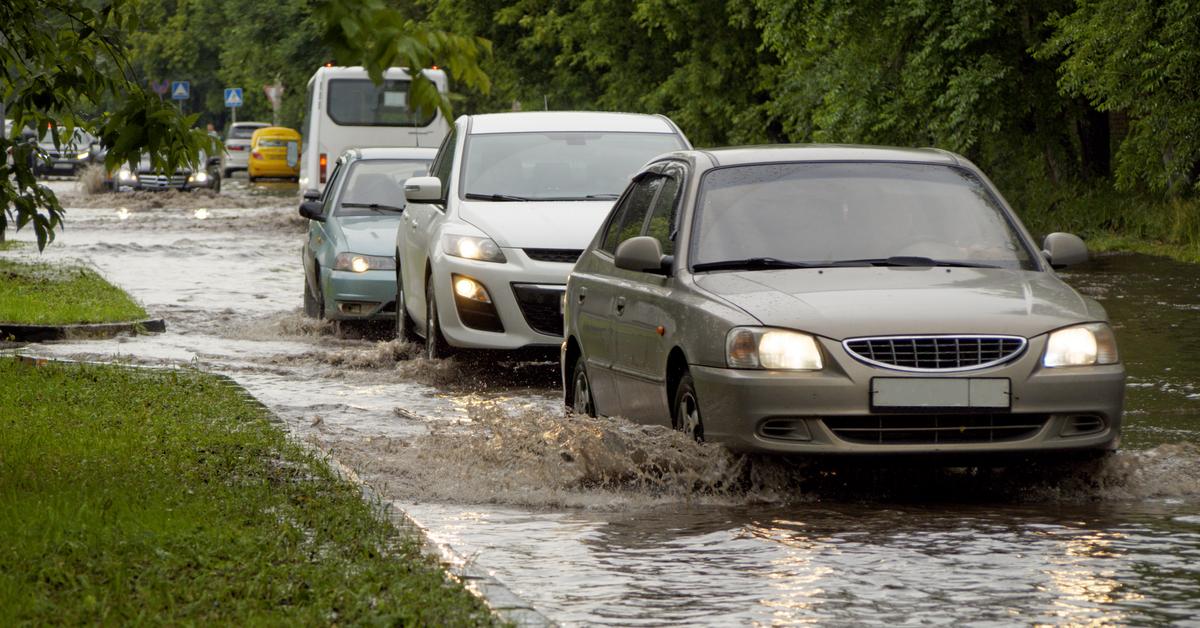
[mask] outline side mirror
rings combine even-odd
[[[437,176],[412,177],[405,181],[404,188],[406,201],[410,203],[440,203],[445,201],[442,197],[442,182]]]
[[[320,200],[321,194],[320,190],[314,189],[308,189],[303,192],[302,197],[304,201],[316,201]]]
[[[668,274],[670,269],[672,257],[662,255],[661,244],[656,238],[649,236],[637,236],[623,242],[616,248],[614,264],[618,268],[639,272],[664,275]]]
[[[320,222],[324,222],[326,218],[323,214],[323,207],[320,202],[312,200],[307,200],[299,206],[299,214],[306,218]]]
[[[1067,233],[1057,232],[1047,235],[1043,243],[1043,254],[1053,268],[1057,269],[1085,262],[1089,259],[1086,244],[1078,236]]]

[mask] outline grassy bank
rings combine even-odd
[[[262,411],[217,377],[190,372],[145,371],[109,366],[53,365],[33,367],[0,357],[0,538],[0,617],[13,624],[228,623],[238,625],[420,624],[470,625],[491,623],[491,618],[474,597],[446,579],[438,565],[420,554],[414,540],[396,541],[390,524],[375,517],[355,486],[339,480],[312,454],[287,439]]]
[[[1163,199],[1151,195],[1118,191],[1107,185],[1092,187],[1068,184],[1055,188],[1036,189],[1024,194],[1017,194],[1011,199],[1027,226],[1037,235],[1058,231],[1072,232],[1084,238],[1092,251],[1129,251],[1170,257],[1180,261],[1200,262],[1200,199]]]
[[[28,262],[11,259],[0,259],[0,322],[55,325],[59,324],[120,322],[146,319],[147,313],[128,294],[106,281],[90,268],[76,265],[54,265],[38,262]]]

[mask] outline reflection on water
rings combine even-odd
[[[697,445],[666,429],[563,415],[555,364],[497,363],[493,359],[421,360],[407,343],[345,335],[299,314],[301,281],[299,254],[305,225],[295,217],[294,189],[269,192],[235,178],[197,221],[198,204],[166,208],[151,200],[123,211],[71,209],[71,223],[46,256],[87,258],[169,323],[165,335],[35,346],[29,352],[84,358],[197,366],[229,373],[280,415],[297,436],[320,444],[355,466],[441,540],[475,560],[544,612],[566,624],[660,625],[969,623],[1136,624],[1188,621],[1200,612],[1200,370],[1200,276],[1195,267],[1139,256],[1108,256],[1066,275],[1069,282],[1102,301],[1110,311],[1130,376],[1125,451],[1098,463],[1018,463],[986,468],[828,466],[766,457],[738,457],[710,445]]]

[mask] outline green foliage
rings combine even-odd
[[[483,64],[495,84],[490,98],[468,93],[468,106],[476,111],[505,110],[517,103],[528,109],[607,109],[664,113],[673,118],[696,145],[766,142],[831,142],[940,147],[965,154],[992,175],[1018,206],[1086,190],[1111,190],[1111,175],[1124,191],[1141,185],[1164,198],[1200,189],[1200,7],[1198,0],[945,0],[698,0],[423,0],[434,26],[491,39],[496,53]]]
[[[35,159],[45,158],[36,145],[21,139],[22,128],[49,130],[56,146],[63,146],[77,127],[89,131],[108,146],[107,166],[136,161],[147,151],[155,166],[170,171],[185,163],[195,164],[201,151],[215,152],[218,146],[201,131],[191,128],[195,119],[181,116],[173,108],[146,93],[136,82],[123,54],[122,32],[137,26],[136,18],[124,11],[125,0],[97,3],[78,0],[13,0],[0,4],[0,68],[0,96],[6,104],[6,116],[14,121],[11,133],[0,139],[0,238],[14,218],[17,230],[31,224],[42,249],[54,238],[54,230],[60,226],[65,212],[50,189],[37,184],[32,169]]]
[[[1126,113],[1130,118],[1128,135],[1117,150],[1117,182],[1123,189],[1132,189],[1139,184],[1173,195],[1200,188],[1200,78],[1200,4],[1193,0],[1092,0],[1080,2],[1076,10],[1053,20],[1058,32],[1040,48],[1041,59],[1062,55],[1060,85],[1066,93],[1085,96],[1099,111]]]
[[[289,439],[267,414],[224,380],[207,374],[79,365],[27,365],[0,358],[0,535],[0,616],[13,625],[435,625],[492,625],[488,610],[421,553],[417,539],[398,535],[389,523],[376,517],[356,486],[339,480],[324,462]]]

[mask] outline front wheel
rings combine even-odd
[[[413,321],[407,310],[401,273],[399,265],[397,263],[396,278],[396,297],[395,301],[396,311],[396,327],[395,331],[396,339],[407,342],[415,342],[419,339],[415,331],[415,321]]]
[[[321,319],[324,318],[323,298],[319,291],[314,295],[312,291],[307,277],[305,277],[304,284],[304,294],[303,298],[304,310],[305,315],[311,318]]]
[[[689,372],[685,373],[676,387],[673,406],[673,427],[683,432],[698,442],[703,442],[703,425],[700,408],[694,385],[694,381]]]
[[[446,341],[441,331],[434,289],[434,282],[431,274],[426,283],[426,302],[425,341],[425,358],[430,359],[441,359],[449,357],[452,353],[452,349]]]
[[[589,379],[586,368],[586,360],[581,354],[577,359],[573,371],[571,388],[573,395],[571,409],[574,414],[595,417],[596,412]]]

